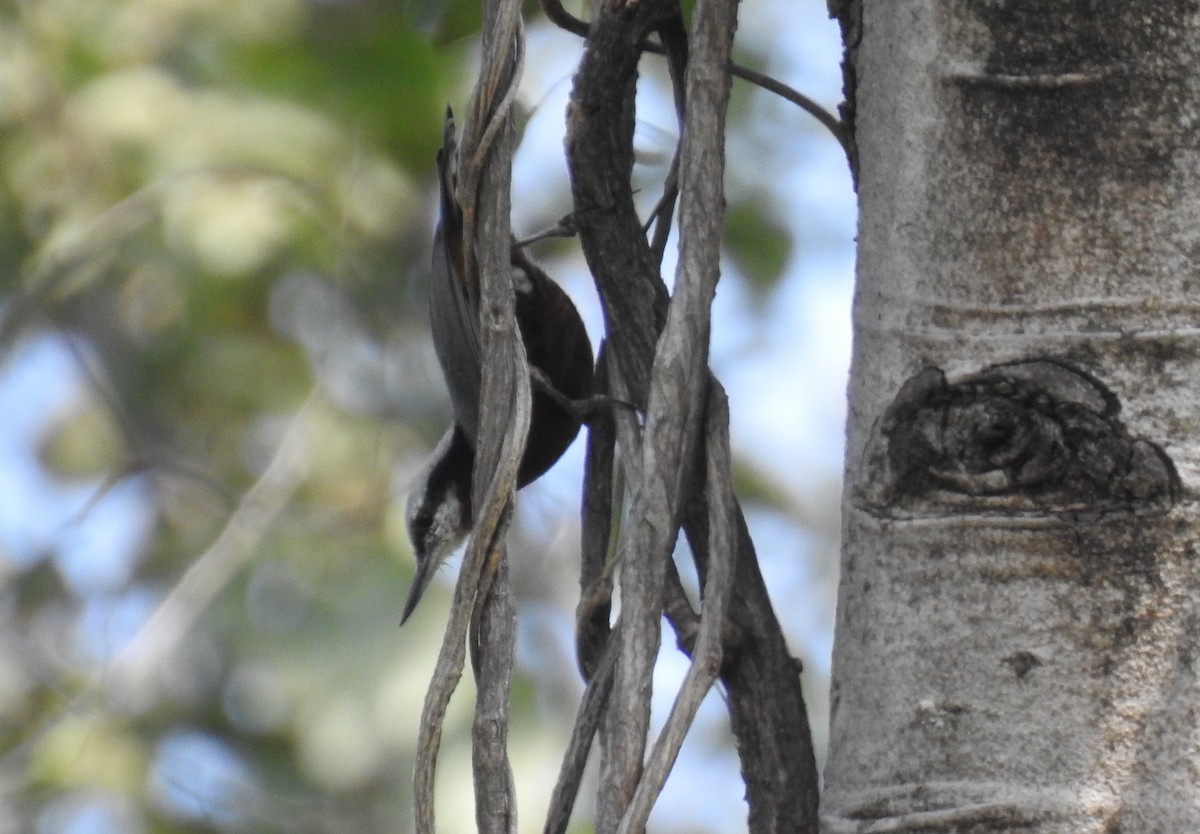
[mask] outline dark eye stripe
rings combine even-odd
[[[410,522],[410,534],[414,541],[421,541],[426,537],[433,524],[434,516],[431,508],[427,505],[422,505],[412,518]]]

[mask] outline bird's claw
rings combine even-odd
[[[514,242],[514,248],[522,249],[536,242],[549,238],[566,238],[575,237],[579,230],[578,222],[574,213],[570,213],[559,219],[554,226]]]
[[[615,408],[624,408],[636,413],[636,407],[629,403],[606,395],[597,394],[581,399],[571,399],[558,390],[540,369],[530,366],[531,380],[535,389],[544,394],[552,400],[562,409],[573,416],[580,423],[587,424],[599,414],[608,412]]]

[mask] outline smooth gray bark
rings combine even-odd
[[[948,0],[864,0],[851,73],[861,207],[844,517],[844,551],[834,656],[833,713],[822,831],[1180,832],[1200,830],[1195,776],[1200,760],[1196,718],[1200,583],[1195,555],[1200,538],[1194,501],[1200,458],[1195,403],[1200,381],[1196,294],[1200,281],[1200,10],[1194,2],[953,3]]]

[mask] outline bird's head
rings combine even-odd
[[[443,437],[415,481],[406,504],[406,523],[416,562],[416,573],[402,614],[401,625],[408,619],[438,569],[463,541],[472,528],[471,483],[474,454],[460,430],[454,427]]]

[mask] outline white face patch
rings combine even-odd
[[[406,502],[406,524],[416,561],[416,572],[405,607],[404,620],[412,612],[435,573],[467,536],[472,525],[470,496],[473,453],[457,426],[452,426],[443,437],[413,483]]]
[[[416,561],[416,570],[401,621],[407,620],[436,573],[449,556],[462,542],[469,531],[469,520],[464,512],[465,505],[454,480],[434,481],[443,487],[430,493],[428,480],[424,480],[416,484],[408,499],[406,510],[406,522]]]
[[[406,516],[408,531],[419,563],[431,561],[430,570],[436,570],[445,560],[465,539],[467,532],[461,497],[452,485],[441,495],[427,495],[424,484],[420,484],[409,496]]]
[[[442,437],[425,465],[415,479],[406,501],[406,524],[420,573],[433,573],[462,542],[469,531],[470,520],[466,511],[466,496],[460,494],[459,480],[445,475],[454,433],[452,429]]]

